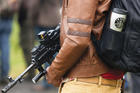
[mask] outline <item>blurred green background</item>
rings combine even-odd
[[[24,71],[25,67],[25,62],[21,48],[19,44],[19,33],[20,29],[18,24],[17,21],[17,16],[14,17],[14,18],[12,31],[10,39],[11,48],[10,49],[10,74],[9,72],[10,76],[11,76],[15,78],[16,77],[21,73]]]

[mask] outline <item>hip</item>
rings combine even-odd
[[[100,76],[95,76],[97,77],[85,78],[77,78],[65,80],[64,81],[61,85],[59,89],[59,93],[120,93],[121,91],[122,80],[113,80],[105,79]]]

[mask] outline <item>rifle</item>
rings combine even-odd
[[[10,82],[9,83],[8,85],[4,87],[1,91],[3,92],[1,93],[6,93],[19,82],[22,83],[24,75],[30,71],[32,69],[37,69],[39,70],[39,74],[38,74],[32,79],[33,83],[35,83],[36,84],[40,78],[46,74],[46,70],[42,67],[43,64],[47,62],[50,64],[51,64],[51,63],[54,58],[54,56],[53,55],[59,51],[60,47],[59,41],[60,33],[60,26],[57,26],[54,30],[44,31],[40,32],[38,35],[39,40],[40,44],[36,47],[33,48],[31,52],[32,54],[32,61],[30,65],[30,66],[27,67],[27,69],[24,69],[26,70],[22,73],[14,80],[10,77],[8,77]]]

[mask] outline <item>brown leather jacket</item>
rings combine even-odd
[[[104,13],[108,10],[111,0],[64,0],[63,3],[63,10],[61,26],[61,34],[60,38],[61,44],[61,48],[58,54],[52,63],[52,64],[48,70],[47,69],[48,73],[47,79],[48,77],[48,82],[54,84],[55,81],[60,79],[63,77],[67,77],[71,78],[78,77],[88,77],[97,76],[107,72],[110,70],[107,66],[103,64],[103,62],[99,59],[97,55],[94,47],[90,38],[91,31],[93,31],[94,35],[95,33],[98,39],[99,39],[101,34],[104,23],[105,15]]]

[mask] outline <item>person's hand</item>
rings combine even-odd
[[[18,9],[17,8],[17,0],[8,0],[8,3],[9,9],[14,10]]]
[[[59,87],[60,83],[61,83],[62,79],[57,77],[52,77],[56,75],[51,75],[49,72],[50,67],[49,67],[46,69],[47,73],[46,78],[49,84],[51,84],[57,87]]]
[[[12,5],[17,2],[15,1],[17,0],[8,0],[8,5]]]

